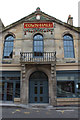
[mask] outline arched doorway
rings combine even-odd
[[[39,71],[37,71],[35,72],[30,75],[29,82],[29,103],[48,103],[49,102],[48,91],[48,79],[47,75],[43,72]]]

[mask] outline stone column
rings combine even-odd
[[[25,77],[26,71],[25,64],[21,64],[22,69],[21,72],[22,77],[21,82],[21,90],[20,99],[22,100],[20,100],[22,104],[26,104],[26,91],[25,90],[26,86],[26,82]]]
[[[56,83],[56,64],[54,63],[55,64],[51,64],[51,86],[50,84],[51,90],[51,99],[50,104],[54,106],[56,106],[57,102],[56,99],[57,101],[56,96],[56,89],[57,91],[56,86],[57,86]]]

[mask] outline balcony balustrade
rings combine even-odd
[[[27,52],[21,52],[20,55],[20,62],[52,62],[56,60],[56,52],[45,52],[41,53]]]

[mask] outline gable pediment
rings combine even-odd
[[[49,15],[39,10],[41,9],[39,7],[36,11],[29,15],[11,24],[5,27],[4,27],[3,31],[4,31],[15,26],[26,22],[27,23],[28,22],[32,22],[32,23],[36,22],[34,23],[41,22],[53,22],[61,25],[65,27],[69,28],[78,32],[80,31],[75,27],[72,27],[72,26],[57,19],[56,18]],[[37,17],[35,16],[40,15],[40,19],[35,18]]]
[[[38,15],[34,14],[28,18],[26,17],[24,21],[37,21],[35,20],[39,21],[41,20],[42,21],[50,20],[51,19],[43,14],[39,14],[40,18],[41,19],[37,20],[36,16],[37,18],[37,16]]]

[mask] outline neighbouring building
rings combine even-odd
[[[80,28],[78,27],[74,27],[73,24],[73,19],[70,14],[67,21],[67,23],[65,23],[41,11],[40,8],[37,8],[36,11],[29,15],[16,22],[5,27],[3,24],[1,20],[0,21],[0,88],[2,87],[1,93],[1,97],[0,99],[3,101],[12,101],[16,103],[16,102],[27,105],[31,103],[41,104],[41,103],[45,104],[46,103],[50,105],[56,106],[59,105],[64,105],[79,104],[80,102],[80,70],[79,66],[80,60],[79,48],[80,44]]]

